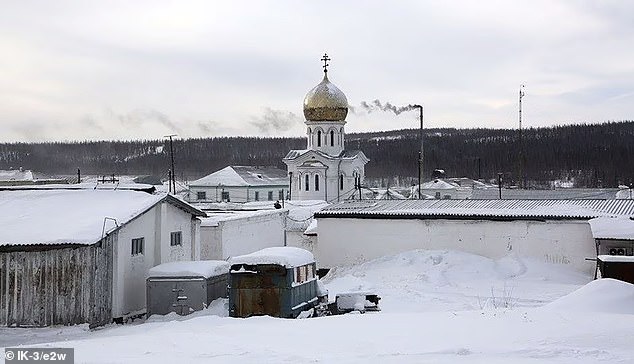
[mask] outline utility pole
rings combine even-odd
[[[524,84],[521,84],[519,90],[519,164],[518,162],[519,168],[518,174],[519,176],[519,187],[524,189],[523,165],[523,158],[524,160],[523,152],[522,129],[522,99],[525,94],[523,90],[525,86]]]
[[[498,173],[498,183],[499,195],[499,199],[502,199],[502,173]]]
[[[171,162],[169,188],[169,192],[174,194],[176,193],[175,176],[174,164],[173,143],[172,138],[178,135],[174,134],[171,134],[164,137],[169,138],[170,144],[170,154]]]

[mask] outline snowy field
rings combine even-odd
[[[592,277],[558,266],[510,256],[497,260],[455,251],[414,251],[375,260],[358,266],[334,269],[324,280],[331,293],[355,290],[375,290],[381,297],[381,312],[294,320],[263,317],[236,319],[227,317],[226,300],[216,300],[209,309],[187,317],[159,316],[125,325],[113,325],[90,332],[85,326],[36,329],[0,329],[0,347],[22,345],[61,347],[74,347],[76,363],[194,363],[198,362],[293,363],[353,363],[366,362],[399,363],[634,363],[634,285],[608,279],[592,281]]]

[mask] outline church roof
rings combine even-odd
[[[253,186],[288,185],[287,173],[283,170],[270,166],[227,166],[227,167],[194,181],[190,182],[190,186],[217,186],[221,185],[226,186]]]
[[[336,156],[332,156],[326,153],[317,150],[307,149],[302,150],[291,150],[284,158],[284,160],[292,160],[297,158],[309,152],[313,152],[319,155],[324,158],[331,159],[353,159],[357,157],[357,155],[362,154],[365,156],[362,151],[358,150],[343,150],[340,154]]]

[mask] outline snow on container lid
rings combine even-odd
[[[291,268],[316,262],[315,261],[313,254],[306,250],[294,247],[270,247],[249,254],[233,257],[228,261],[232,264],[246,264],[250,265],[265,264],[272,264],[285,266],[287,268]]]
[[[149,270],[148,277],[190,277],[192,276],[208,278],[228,273],[230,266],[229,262],[218,260],[203,260],[201,261],[181,261],[164,263],[154,267]]]
[[[634,263],[634,256],[629,256],[609,255],[599,255],[598,258],[600,261],[607,262],[623,262]]]

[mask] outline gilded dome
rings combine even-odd
[[[307,121],[340,121],[345,120],[348,112],[348,104],[347,99],[344,93],[328,80],[325,74],[323,79],[320,83],[307,93],[304,100],[304,115]]]

